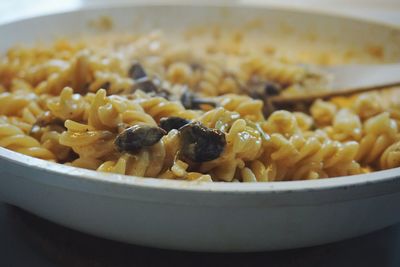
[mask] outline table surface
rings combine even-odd
[[[361,237],[326,245],[293,250],[270,252],[225,254],[221,253],[201,253],[172,251],[142,247],[101,239],[71,230],[47,221],[12,206],[0,204],[0,266],[57,267],[61,266],[94,267],[151,266],[216,266],[242,266],[297,267],[335,267],[339,266],[388,267],[400,267],[400,224]]]
[[[27,266],[31,267],[82,266],[88,267],[119,266],[158,266],[162,264],[169,266],[212,266],[216,265],[227,266],[280,266],[284,267],[343,266],[368,266],[396,267],[400,266],[400,224],[385,229],[359,238],[322,246],[287,251],[256,253],[237,254],[193,253],[163,250],[127,245],[90,236],[56,225],[16,208],[0,203],[0,266]],[[400,0],[328,0],[324,1],[308,0],[291,1],[287,0],[233,0],[230,2],[258,5],[263,4],[287,6],[291,5],[297,8],[314,9],[345,14],[400,25]],[[105,4],[108,0],[39,0],[35,1],[27,0],[16,0],[10,1],[0,0],[0,23],[2,23],[29,16],[79,8],[88,5]],[[133,0],[118,0],[113,3],[125,4]],[[186,2],[183,0],[174,2]],[[167,2],[160,0],[156,2]]]

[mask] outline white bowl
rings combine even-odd
[[[309,181],[279,182],[245,184],[229,183],[193,183],[101,173],[57,164],[25,156],[0,147],[0,199],[55,222],[84,232],[111,239],[142,245],[164,248],[200,251],[256,251],[294,248],[321,244],[353,237],[386,227],[400,221],[400,168],[353,176]],[[276,9],[236,7],[131,6],[118,8],[83,10],[29,19],[0,26],[1,51],[16,43],[50,39],[56,36],[90,32],[87,21],[105,14],[113,18],[117,30],[130,29],[137,18],[143,18],[140,30],[150,30],[156,25],[168,31],[182,29],[206,22],[218,22],[225,26],[260,17],[271,32],[284,23],[291,26],[301,33],[309,33],[310,29],[321,36],[321,42],[335,39],[338,46],[361,46],[371,42],[382,46],[388,51],[386,61],[398,59],[400,47],[400,31],[387,26],[335,16]]]

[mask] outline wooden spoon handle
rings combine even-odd
[[[348,89],[335,90],[308,94],[303,95],[291,96],[281,96],[283,95],[275,96],[270,98],[271,102],[277,104],[286,104],[305,103],[309,103],[314,101],[317,99],[328,99],[332,97],[339,96],[344,96],[370,91],[376,90],[380,90],[396,86],[400,86],[400,81],[391,84],[387,84],[379,86],[364,87]]]

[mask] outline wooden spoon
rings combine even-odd
[[[328,75],[332,75],[333,79],[329,90],[320,92],[312,93],[306,92],[305,95],[287,96],[282,95],[271,97],[270,101],[275,104],[292,104],[301,102],[308,103],[313,101],[319,98],[324,99],[330,98],[336,96],[341,96],[364,92],[373,90],[377,90],[389,87],[400,85],[400,63],[392,63],[394,64],[371,65],[348,65],[321,67],[321,71],[327,73]]]

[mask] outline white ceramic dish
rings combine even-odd
[[[142,245],[174,249],[205,251],[253,251],[285,249],[322,244],[361,235],[393,224],[400,221],[400,168],[363,175],[310,181],[278,182],[251,184],[207,183],[192,183],[108,174],[65,166],[29,157],[0,148],[0,199],[23,208],[50,220],[78,230],[103,237]],[[141,30],[151,29],[156,25],[167,30],[176,29],[211,21],[229,25],[260,17],[271,31],[285,23],[304,33],[312,30],[321,35],[321,40],[336,40],[336,46],[361,46],[369,42],[378,43],[386,49],[387,61],[399,59],[400,50],[400,31],[386,26],[339,17],[285,10],[275,10],[263,8],[227,7],[192,7],[133,6],[129,7],[79,11],[29,19],[0,26],[1,51],[16,43],[46,40],[55,36],[89,32],[87,21],[105,14],[113,18],[117,30],[132,28],[133,19],[145,18],[140,25]]]

